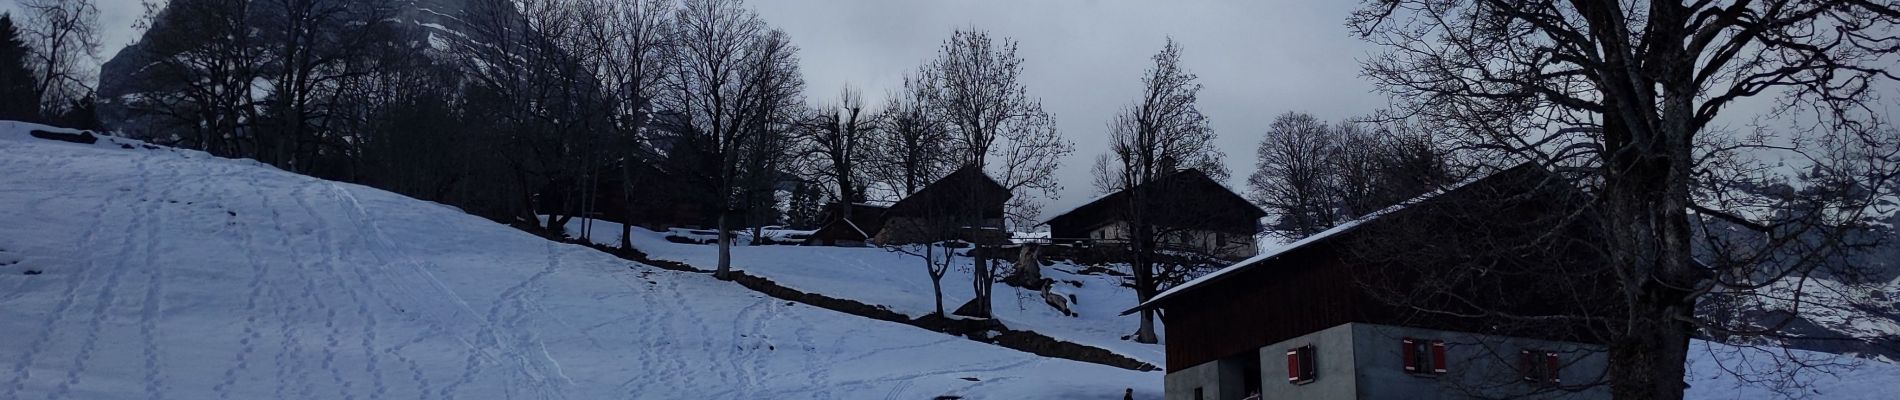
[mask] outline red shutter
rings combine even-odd
[[[1288,378],[1289,382],[1297,382],[1301,376],[1299,356],[1297,348],[1287,350],[1287,364]]]
[[[1409,338],[1402,339],[1402,351],[1403,367],[1406,372],[1417,372],[1416,361],[1417,354],[1414,340]]]
[[[1431,352],[1433,372],[1441,374],[1447,372],[1446,347],[1443,341],[1435,340],[1431,342]]]
[[[1561,367],[1561,361],[1556,353],[1545,353],[1545,355],[1547,366],[1548,382],[1553,383],[1561,383],[1559,371]]]
[[[1522,378],[1527,381],[1536,381],[1540,379],[1535,372],[1535,361],[1532,353],[1528,350],[1521,350],[1519,358],[1519,367]]]

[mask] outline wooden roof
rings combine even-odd
[[[1420,312],[1408,306],[1459,310],[1475,306],[1517,315],[1614,315],[1615,289],[1592,246],[1600,236],[1588,213],[1574,213],[1578,191],[1537,165],[1521,165],[1400,204],[1179,285],[1126,312],[1131,313],[1146,308],[1160,309],[1168,332],[1168,366],[1173,371],[1344,323],[1361,322],[1589,343],[1598,341],[1589,324],[1548,323],[1530,326],[1483,317],[1465,317]],[[1483,299],[1485,304],[1464,303],[1447,299]]]
[[[892,205],[886,212],[886,216],[925,217],[968,215],[979,215],[984,218],[1002,218],[1004,205],[1012,196],[1008,189],[989,177],[972,164],[959,169],[932,183]]]
[[[1146,203],[1145,216],[1156,225],[1207,230],[1249,235],[1256,233],[1258,220],[1265,216],[1266,212],[1197,169],[1187,169],[1166,175],[1147,183],[1112,193],[1045,221],[1057,238],[1081,237],[1083,230],[1125,219],[1132,209],[1129,203],[1138,195]]]

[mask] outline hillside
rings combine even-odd
[[[924,399],[950,394],[972,399],[1113,399],[1129,387],[1142,399],[1160,398],[1161,374],[1042,357],[895,323],[877,321],[771,298],[703,274],[672,271],[626,261],[585,247],[556,243],[443,206],[370,188],[303,177],[258,164],[108,137],[83,145],[32,138],[27,132],[44,126],[0,121],[0,284],[0,399],[226,398],[419,399],[543,398]],[[742,269],[790,286],[881,305],[912,316],[927,312],[927,281],[913,259],[875,249],[744,247],[734,250]],[[1747,399],[1789,396],[1840,399],[1890,399],[1900,365],[1794,350],[1785,353],[1816,364],[1849,363],[1841,369],[1783,369],[1804,386],[1768,386],[1740,381],[1723,371],[1778,372],[1767,356],[1699,342],[1691,352],[1691,399]],[[1158,358],[1159,347],[1118,341],[1132,320],[1106,313],[1133,301],[1102,277],[1070,274],[1058,263],[1051,276],[1079,281],[1080,318],[1057,317],[1045,306],[999,291],[997,308],[1005,323],[1147,359]],[[636,241],[657,257],[699,262],[708,246],[673,244],[647,234]],[[967,298],[968,286],[954,275],[944,282],[952,305]]]
[[[299,176],[250,162],[105,138],[92,146],[28,138],[35,124],[0,123],[0,232],[0,338],[0,398],[276,398],[403,399],[561,398],[925,398],[948,394],[977,398],[1110,398],[1129,386],[1148,398],[1159,397],[1160,375],[1037,356],[892,323],[874,321],[766,297],[701,274],[673,272],[627,262],[583,247],[559,244],[441,206],[374,189]]]

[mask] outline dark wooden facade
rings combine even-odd
[[[1425,197],[1351,225],[1330,231],[1283,252],[1237,264],[1221,274],[1144,305],[1160,310],[1167,332],[1167,366],[1174,371],[1247,352],[1344,323],[1359,322],[1585,343],[1601,343],[1601,327],[1580,321],[1526,323],[1524,319],[1457,317],[1419,311],[1411,306],[1468,313],[1482,310],[1522,316],[1614,315],[1615,286],[1590,244],[1597,236],[1589,212],[1574,212],[1577,193],[1534,165],[1506,170],[1440,195]]]
[[[1189,169],[1175,172],[1143,185],[1110,194],[1050,219],[1045,224],[1051,227],[1052,238],[1065,239],[1087,238],[1091,230],[1105,225],[1128,220],[1127,216],[1133,209],[1129,203],[1138,193],[1145,204],[1144,215],[1157,226],[1175,227],[1252,236],[1258,232],[1258,222],[1266,212],[1200,171]]]
[[[598,219],[659,229],[667,227],[694,226],[710,226],[717,218],[714,196],[694,185],[686,178],[645,163],[626,165],[617,162],[597,168],[589,175],[558,180],[536,192],[536,206],[538,214],[584,215]]]
[[[861,246],[877,235],[883,228],[887,207],[865,204],[849,203],[832,203],[827,206],[821,225],[806,241],[806,245],[847,246]]]
[[[884,244],[923,243],[954,239],[993,244],[1007,241],[1009,234],[1002,231],[1006,203],[1012,196],[1009,190],[973,166],[966,166],[951,173],[892,205],[885,213],[885,223],[875,239]]]

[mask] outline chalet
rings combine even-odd
[[[687,178],[647,163],[634,163],[629,166],[617,161],[593,169],[589,174],[558,179],[536,191],[536,213],[546,215],[580,216],[641,226],[654,230],[661,230],[668,227],[694,227],[711,225],[716,218],[715,196],[692,184]],[[666,190],[646,190],[650,188],[670,188]],[[636,191],[630,195],[627,191],[630,187]]]
[[[1009,190],[973,166],[966,166],[953,172],[895,203],[885,211],[883,227],[872,237],[876,243],[889,245],[932,242],[953,239],[982,244],[1002,244],[1007,242],[1010,236],[1004,229],[1004,206],[1012,196]]]
[[[1193,251],[1231,261],[1253,256],[1258,251],[1255,242],[1259,219],[1266,215],[1264,211],[1198,170],[1189,169],[1171,173],[1144,184],[1107,195],[1048,220],[1052,238],[1057,241],[1122,243],[1130,240],[1129,222],[1131,213],[1138,211],[1160,231],[1157,241],[1161,248]],[[1140,197],[1143,208],[1137,210],[1132,203]]]
[[[813,232],[803,244],[810,245],[858,247],[866,246],[883,228],[885,216],[888,207],[861,203],[834,203],[827,206],[820,228]]]
[[[1603,399],[1610,396],[1598,379],[1608,364],[1600,326],[1563,319],[1507,318],[1495,315],[1528,316],[1588,315],[1613,317],[1614,288],[1602,273],[1600,258],[1586,246],[1596,229],[1565,207],[1578,192],[1540,167],[1526,164],[1411,200],[1259,255],[1170,289],[1126,312],[1158,311],[1166,329],[1166,400],[1501,398]]]

